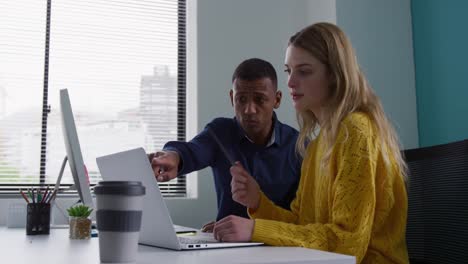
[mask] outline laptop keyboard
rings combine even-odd
[[[219,243],[218,241],[213,238],[214,239],[196,239],[188,237],[178,237],[180,243],[185,244],[202,244],[215,243]]]

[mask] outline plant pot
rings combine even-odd
[[[86,217],[69,217],[69,235],[70,239],[89,239],[91,236],[91,223],[92,223],[91,219],[90,219]]]

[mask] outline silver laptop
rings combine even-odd
[[[139,242],[141,244],[166,248],[176,250],[188,250],[214,248],[240,247],[261,245],[263,243],[229,243],[219,242],[214,238],[212,233],[197,232],[196,235],[184,236],[177,236],[176,231],[154,175],[151,165],[143,148],[138,148],[110,155],[96,158],[97,163],[103,179],[107,181],[141,181],[146,188],[146,194],[144,198],[142,221]]]

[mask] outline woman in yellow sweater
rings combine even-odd
[[[400,154],[397,136],[386,116],[379,100],[367,82],[358,65],[356,57],[349,40],[337,26],[327,23],[318,23],[305,28],[290,38],[285,61],[289,90],[296,109],[300,128],[300,134],[297,144],[298,151],[304,158],[299,186],[290,211],[274,205],[261,191],[254,179],[239,163],[231,167],[232,181],[232,195],[234,200],[248,207],[251,219],[229,216],[217,222],[214,229],[214,236],[221,241],[255,241],[277,246],[298,246],[329,251],[356,256],[358,263],[409,263],[405,235],[407,212],[407,195],[405,186],[406,166]],[[321,131],[312,139],[319,127]]]

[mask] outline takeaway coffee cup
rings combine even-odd
[[[97,206],[96,219],[97,217],[97,228],[99,232],[99,245],[100,259],[102,263],[127,263],[136,261],[138,242],[142,216],[143,198],[145,194],[145,188],[141,182],[133,181],[101,181],[95,187],[94,192],[96,196]]]

